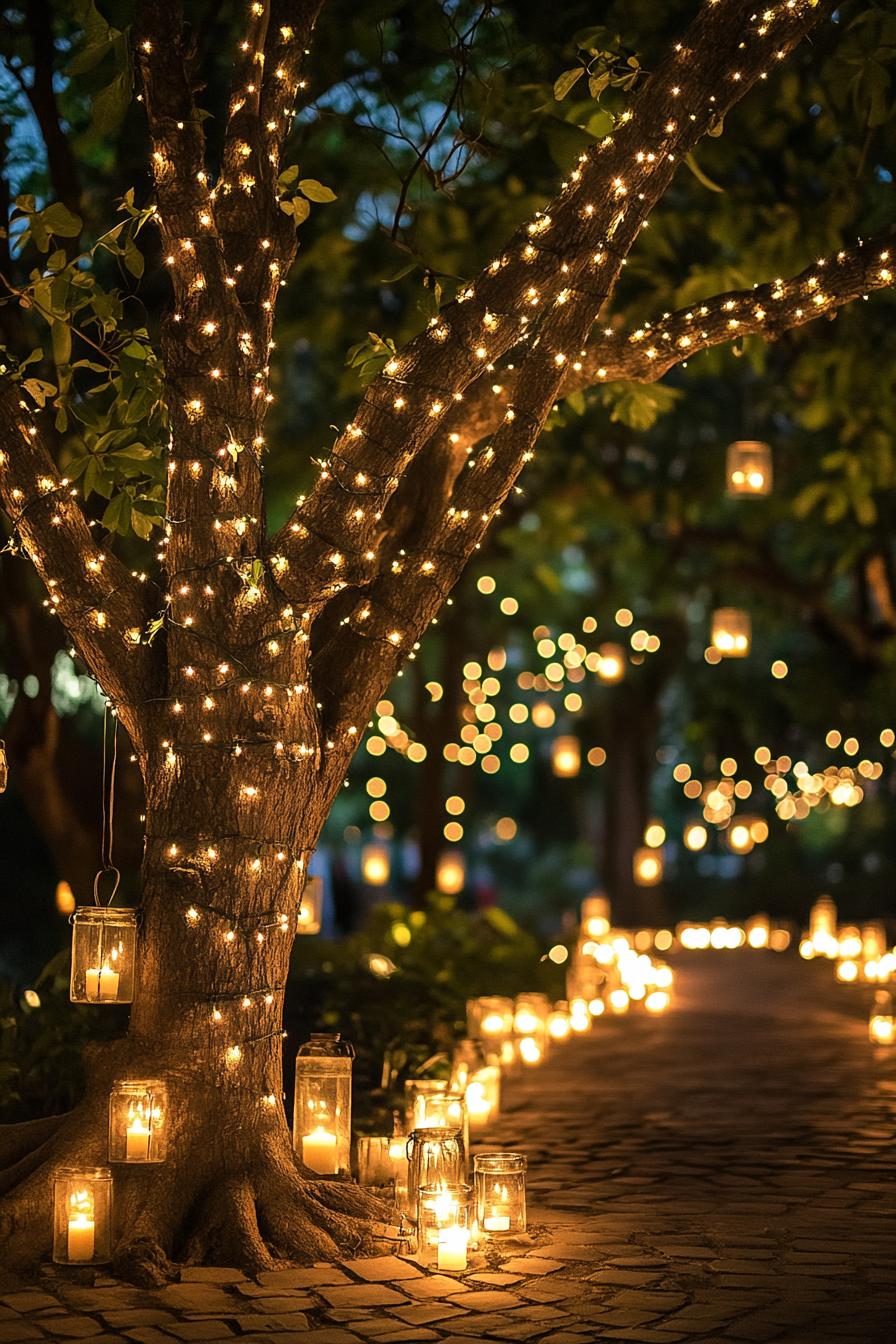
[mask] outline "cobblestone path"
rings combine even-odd
[[[99,1276],[51,1271],[25,1285],[0,1277],[0,1344],[49,1339],[153,1344],[228,1340],[330,1344],[493,1340],[585,1344],[591,1341],[780,1341],[785,1344],[889,1344],[896,1342],[896,1055],[867,1044],[864,1018],[865,990],[835,986],[830,966],[800,964],[794,956],[745,951],[689,954],[678,959],[676,1006],[664,1019],[635,1015],[599,1023],[590,1035],[558,1049],[545,1065],[508,1087],[506,1110],[484,1146],[520,1148],[529,1155],[531,1242],[476,1261],[460,1278],[423,1272],[413,1262],[390,1257],[266,1273],[253,1280],[227,1268],[184,1270],[182,1282],[156,1291],[138,1290]]]

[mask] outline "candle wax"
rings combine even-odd
[[[312,1134],[304,1136],[302,1140],[302,1154],[304,1163],[319,1174],[332,1175],[337,1173],[336,1135],[318,1127]]]
[[[492,1232],[509,1231],[510,1227],[510,1216],[495,1213],[484,1217],[483,1222],[483,1227],[486,1232]]]
[[[86,994],[88,999],[96,1001],[117,1001],[119,981],[119,973],[105,967],[88,969],[86,973]]]
[[[72,1262],[87,1262],[93,1260],[95,1247],[95,1222],[85,1214],[77,1214],[68,1221],[68,1259]]]
[[[469,1239],[469,1229],[454,1226],[440,1230],[437,1251],[437,1270],[442,1271],[461,1271],[467,1268],[467,1247]]]
[[[136,1116],[126,1130],[126,1161],[146,1161],[149,1157],[150,1131],[141,1118]]]

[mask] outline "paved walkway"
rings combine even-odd
[[[508,1107],[486,1146],[522,1148],[530,1156],[532,1244],[483,1258],[460,1278],[423,1273],[412,1262],[388,1258],[267,1273],[252,1281],[230,1269],[186,1269],[181,1283],[154,1292],[133,1289],[102,1278],[91,1288],[52,1271],[15,1291],[0,1291],[0,1344],[51,1338],[144,1344],[227,1340],[329,1344],[494,1340],[584,1344],[594,1340],[673,1344],[677,1341],[780,1341],[785,1344],[888,1344],[896,1340],[896,1055],[867,1045],[862,991],[834,985],[831,969],[785,956],[745,951],[689,954],[678,960],[678,996],[672,1013],[659,1020],[634,1015],[600,1023],[588,1038],[572,1042],[508,1089]]]

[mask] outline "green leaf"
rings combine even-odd
[[[312,178],[307,178],[299,180],[298,189],[308,200],[317,203],[330,203],[336,199],[336,194],[329,188]]]
[[[111,532],[126,534],[130,527],[132,507],[131,497],[125,491],[114,496],[102,515],[102,526]]]
[[[119,126],[129,108],[131,97],[131,76],[129,70],[123,70],[107,85],[94,96],[92,109],[93,113],[90,130],[91,137],[99,138],[108,136]]]
[[[55,235],[63,237],[77,237],[82,228],[82,220],[61,202],[55,202],[41,211],[41,218],[46,228]]]
[[[60,321],[53,321],[51,331],[53,357],[57,367],[69,365],[71,360],[72,346],[72,332],[68,323]]]
[[[585,73],[585,69],[582,65],[578,67],[564,72],[555,80],[553,87],[553,96],[556,101],[562,101]]]
[[[124,263],[126,268],[135,278],[140,279],[143,275],[145,266],[143,254],[137,246],[133,238],[130,238],[125,246],[124,257]]]
[[[30,378],[23,381],[23,388],[28,392],[39,407],[43,408],[49,398],[55,395],[57,391],[57,386],[39,378]]]

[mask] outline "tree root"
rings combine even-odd
[[[260,1134],[240,1152],[214,1141],[205,1132],[163,1166],[115,1166],[114,1171],[114,1249],[112,1271],[119,1277],[147,1288],[177,1279],[180,1263],[234,1266],[253,1273],[291,1263],[330,1260],[400,1248],[397,1210],[348,1181],[317,1178],[295,1157],[287,1130],[278,1126]],[[69,1116],[18,1127],[18,1135],[4,1136],[9,1163],[0,1178],[0,1262],[15,1269],[34,1269],[52,1250],[53,1178],[58,1165],[91,1165],[105,1161],[105,1106],[89,1103]]]
[[[53,1136],[67,1118],[65,1114],[40,1119],[0,1126],[0,1169],[5,1168],[19,1161],[26,1156],[42,1147],[45,1142]]]

